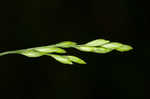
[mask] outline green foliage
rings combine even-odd
[[[121,52],[124,52],[132,50],[133,48],[129,45],[124,44],[116,42],[111,42],[108,40],[101,39],[97,39],[89,42],[85,44],[78,45],[76,42],[68,41],[61,42],[53,45],[51,45],[39,47],[24,49],[20,50],[10,51],[0,53],[0,57],[1,56],[8,54],[20,54],[25,56],[34,58],[39,57],[44,55],[49,56],[53,58],[61,63],[66,64],[73,64],[73,62],[76,63],[81,64],[85,64],[87,63],[83,60],[75,56],[69,55],[62,55],[66,53],[68,53],[62,48],[74,48],[80,51],[86,52],[90,52],[94,53],[103,54],[108,53],[114,50]]]

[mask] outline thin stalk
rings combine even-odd
[[[0,57],[1,56],[9,54],[15,54],[17,52],[15,51],[8,51],[0,53]]]
[[[0,55],[1,56],[9,54],[16,54],[20,52],[25,50],[26,49],[22,49],[20,50],[9,51],[1,52]]]

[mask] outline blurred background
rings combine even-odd
[[[148,18],[147,10],[148,3],[140,2],[133,0],[9,0],[5,0],[0,3],[0,42],[0,52],[25,48],[54,44],[63,41],[74,41],[81,44],[93,40],[100,38],[108,39],[108,40],[120,42],[134,46],[134,50],[124,53],[114,51],[107,54],[97,54],[81,52],[74,49],[66,49],[71,54],[77,56],[85,60],[89,64],[85,65],[80,65],[76,64],[72,66],[62,64],[47,56],[43,56],[39,58],[29,58],[19,55],[8,55],[0,57],[0,88],[2,92],[0,94],[1,99],[7,99],[11,98],[20,99],[137,99],[135,98],[144,99],[148,99],[148,91],[150,81],[148,75],[149,70],[147,65],[148,61],[148,56],[150,56],[148,43],[149,39]],[[140,38],[136,39],[139,33]]]

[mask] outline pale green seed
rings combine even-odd
[[[81,64],[86,64],[86,62],[80,58],[79,58],[75,56],[64,56],[73,62]]]
[[[110,41],[102,39],[96,39],[98,40],[94,40],[87,43],[84,45],[91,46],[100,46],[104,44],[111,42]]]
[[[28,57],[39,57],[43,55],[44,54],[37,51],[30,49],[26,49],[28,50],[21,51],[18,53],[24,55]]]
[[[55,46],[65,48],[73,47],[74,46],[78,44],[76,42],[68,41],[64,41],[56,44],[55,45]]]
[[[48,54],[47,55],[52,57],[58,61],[64,64],[73,64],[69,59],[65,57],[60,55]]]
[[[55,47],[37,47],[39,48],[35,48],[35,50],[45,53],[55,53],[53,52],[60,53],[65,53],[67,52],[63,49]]]
[[[77,46],[79,47],[74,47],[77,49],[81,51],[90,52],[94,51],[94,49],[95,47],[90,46],[92,47],[88,46]]]
[[[112,51],[112,49],[105,48],[101,47],[97,47],[93,49],[95,50],[92,52],[99,53],[107,53]]]
[[[124,45],[120,47],[115,50],[122,52],[128,51],[133,49],[134,48],[128,45]]]
[[[106,44],[101,47],[104,47],[110,49],[114,49],[118,48],[123,45],[123,44],[116,42],[113,42]]]

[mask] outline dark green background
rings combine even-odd
[[[5,0],[0,2],[0,51],[6,51],[52,44],[59,42],[68,40],[83,43],[99,38],[103,38],[114,41],[125,43],[133,46],[135,49],[129,52],[121,53],[114,51],[104,55],[80,52],[73,49],[68,49],[69,54],[78,56],[84,59],[89,64],[85,65],[78,65],[78,64],[71,66],[62,64],[49,57],[45,56],[38,58],[29,58],[19,55],[7,55],[0,58],[0,88],[2,92],[0,94],[0,99],[8,99],[12,98],[19,99],[138,99],[145,99],[148,97],[148,90],[149,77],[146,77],[148,70],[146,63],[145,62],[149,59],[145,59],[150,55],[148,52],[150,48],[147,46],[149,39],[148,35],[143,33],[149,33],[147,22],[148,24],[148,16],[146,10],[146,3],[138,2],[134,0],[66,0]],[[141,37],[139,40],[137,37],[138,33]]]

